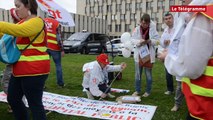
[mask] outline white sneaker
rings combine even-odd
[[[166,95],[170,95],[174,92],[170,91],[167,91],[163,93]]]
[[[170,110],[174,112],[178,111],[179,107],[178,105],[174,105],[174,107]]]
[[[106,95],[110,98],[115,98],[115,96],[109,93]]]
[[[140,94],[136,91],[131,95],[134,96],[138,96]]]
[[[147,97],[151,94],[148,94],[146,91],[142,96],[143,97]]]
[[[94,100],[94,98],[90,91],[86,91],[86,92],[88,99]]]

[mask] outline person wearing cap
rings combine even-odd
[[[56,78],[58,86],[62,88],[65,86],[63,78],[63,75],[61,63],[61,57],[65,56],[64,55],[63,44],[63,42],[61,38],[61,26],[58,21],[54,19],[56,17],[53,15],[54,14],[48,13],[48,17],[43,20],[46,22],[47,34],[47,50],[48,54],[52,57],[55,64],[56,70],[56,74],[57,78]]]
[[[16,12],[15,8],[11,8],[10,11],[10,15],[12,16],[13,20],[14,23],[18,23],[20,21],[22,20],[18,17],[18,16]]]
[[[87,97],[90,99],[94,99],[93,95],[94,96],[104,98],[107,96],[112,97],[110,98],[116,97],[110,94],[110,89],[107,84],[108,82],[108,72],[122,71],[122,70],[126,68],[126,63],[122,63],[119,65],[109,65],[109,60],[107,55],[105,54],[101,54],[97,56],[96,61],[94,61],[87,63],[83,65],[83,72],[84,74],[83,81],[82,85],[85,90],[86,88]]]

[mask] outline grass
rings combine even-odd
[[[56,82],[56,78],[55,67],[53,61],[51,61],[51,72],[47,81],[46,82],[47,89],[46,91],[65,95],[70,96],[75,96],[86,97],[82,92],[82,87],[81,85],[83,76],[82,71],[82,67],[84,63],[89,62],[95,60],[96,55],[90,55],[70,54],[66,54],[62,59],[63,74],[64,80],[66,84],[66,87],[62,89],[57,87]],[[153,105],[158,107],[154,115],[153,120],[185,120],[187,112],[185,101],[181,108],[178,112],[171,112],[170,110],[174,104],[174,94],[170,96],[164,95],[164,93],[166,90],[166,86],[165,73],[163,65],[161,62],[157,61],[153,69],[153,82],[151,94],[148,98],[142,98],[142,100],[139,104]],[[118,80],[113,83],[112,87],[115,88],[129,89],[131,95],[134,91],[134,62],[133,58],[115,57],[114,62],[116,64],[123,62],[127,62],[127,68],[122,72],[123,74],[122,80]],[[89,120],[93,118],[80,117],[76,116],[69,116],[56,113],[52,111],[47,117],[48,120]],[[0,103],[0,111],[1,119],[8,120],[13,120],[14,118],[12,114],[7,113],[7,103]],[[142,81],[142,90],[144,93],[145,87],[145,78],[143,72]],[[0,70],[4,70],[4,64],[0,63]],[[116,96],[120,96],[125,94],[115,94]],[[114,101],[114,98],[109,100]],[[175,85],[176,87],[176,83],[174,81]]]

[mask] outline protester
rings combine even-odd
[[[83,81],[82,85],[85,90],[86,88],[87,97],[90,99],[94,99],[93,95],[94,96],[104,98],[107,96],[111,98],[112,98],[116,97],[110,94],[110,90],[111,90],[107,83],[109,82],[108,77],[108,72],[122,71],[122,70],[126,68],[126,63],[122,63],[119,65],[109,65],[109,60],[107,55],[105,54],[99,54],[101,55],[97,56],[96,61],[94,61],[84,64],[83,68],[84,78],[83,76]]]
[[[1,79],[1,84],[3,87],[3,91],[6,93],[4,94],[8,94],[8,89],[9,81],[11,77],[12,71],[12,65],[8,64],[6,64],[6,67],[4,71],[3,72],[2,81]],[[10,10],[10,14],[13,20],[13,23],[17,23],[21,20],[18,16],[15,10],[15,8],[11,8]],[[8,104],[8,112],[11,113],[12,113],[12,110],[10,106]],[[23,101],[25,99],[24,97]]]
[[[172,14],[168,12],[164,15],[164,20],[166,25],[168,26],[164,31],[164,32],[161,37],[160,43],[161,47],[165,48],[163,49],[168,49],[170,42],[171,38],[173,35],[175,31],[174,19]],[[171,111],[176,111],[180,108],[182,101],[184,97],[184,96],[181,90],[181,77],[176,76],[177,85],[175,93],[175,104],[172,108]],[[168,72],[166,68],[165,69],[166,73],[167,87],[167,91],[163,94],[170,95],[172,93],[173,93],[174,88],[173,87],[173,76],[169,73]],[[174,16],[176,17],[178,16],[176,15]],[[179,13],[175,13],[177,14]],[[179,18],[175,18],[177,19]],[[160,52],[159,53],[160,55]]]
[[[189,20],[189,22],[184,30],[179,42],[176,46],[172,46],[173,49],[168,49],[168,56],[166,51],[162,53],[161,58],[165,57],[165,65],[169,73],[174,75],[183,76],[182,81],[182,90],[185,96],[189,112],[187,119],[188,120],[202,119],[207,120],[212,120],[213,118],[212,113],[213,115],[213,96],[212,92],[213,88],[213,76],[212,72],[213,60],[213,32],[212,34],[213,28],[213,23],[212,6],[213,0],[202,0],[204,1],[197,0],[193,0],[189,5],[207,5],[207,11],[200,13],[194,13]],[[173,51],[176,50],[176,52]]]
[[[171,111],[175,112],[179,110],[181,105],[182,105],[182,102],[184,98],[184,96],[182,92],[181,83],[181,77],[176,76],[177,86],[176,84],[175,98],[174,96],[175,102],[175,103],[173,107],[172,106]]]
[[[9,80],[8,95],[7,100],[11,107],[16,120],[29,120],[30,118],[24,104],[22,100],[23,95],[25,95],[28,102],[29,108],[31,111],[33,120],[46,120],[46,117],[42,101],[43,89],[46,78],[47,79],[50,69],[50,63],[49,56],[46,52],[46,44],[44,26],[45,26],[44,22],[41,18],[37,17],[37,8],[38,6],[36,0],[15,0],[14,2],[16,7],[16,11],[20,19],[23,19],[18,24],[14,24],[6,22],[0,22],[0,33],[10,34],[11,35],[17,37],[17,42],[16,40],[17,47],[21,50],[29,44],[30,44],[31,39],[32,41],[35,37],[35,41],[24,51],[22,51],[20,58],[17,62],[12,65],[12,75],[10,81]]]
[[[61,26],[57,20],[55,20],[53,15],[49,13],[48,14],[49,17],[44,19],[46,23],[47,31],[47,45],[48,49],[47,51],[50,56],[52,56],[53,60],[55,64],[56,70],[57,82],[58,86],[63,88],[65,86],[63,78],[63,75],[61,63],[61,56],[64,56],[63,43],[61,37]]]
[[[135,89],[136,91],[132,94],[134,95],[138,95],[141,91],[141,81],[142,71],[144,67],[146,78],[146,90],[144,94],[143,93],[143,97],[147,97],[149,96],[151,92],[152,82],[152,67],[148,68],[144,66],[139,64],[140,63],[139,60],[140,59],[139,55],[142,51],[145,47],[145,49],[148,48],[147,54],[150,54],[149,61],[145,63],[152,65],[155,61],[155,50],[154,46],[159,44],[159,36],[157,31],[156,30],[156,25],[150,20],[150,16],[148,14],[144,14],[141,18],[140,22],[140,26],[136,27],[132,34],[132,41],[133,43],[137,43],[134,52],[135,70]],[[138,43],[134,41],[139,41]]]
[[[175,31],[175,28],[173,16],[171,13],[166,13],[164,18],[165,22],[166,23],[168,27],[165,29],[163,34],[162,35],[161,39],[160,44],[164,49],[168,49],[170,42],[171,38],[173,35]],[[184,97],[184,96],[181,90],[181,77],[177,76],[176,77],[177,85],[175,93],[175,104],[172,108],[171,111],[177,112],[180,107],[182,103],[182,101]],[[165,67],[166,72],[167,86],[168,91],[165,92],[165,94],[169,95],[174,91],[169,91],[172,90],[173,90],[173,82],[169,81],[173,76],[169,73],[168,72],[166,68]],[[175,19],[177,22],[178,18],[179,13],[176,13],[175,15]],[[164,41],[166,38],[170,40],[168,42],[166,41],[167,42]],[[170,33],[169,31],[170,28]],[[161,53],[160,51],[159,54]]]
[[[170,40],[174,32],[175,28],[173,27],[174,23],[174,19],[172,14],[170,13],[166,13],[164,16],[164,21],[167,26],[164,30],[164,31],[161,37],[160,42],[161,47],[164,47],[162,48],[167,49],[170,43]],[[165,67],[166,76],[167,90],[164,94],[168,95],[172,94],[174,90],[173,83],[173,77],[172,75],[168,73],[167,69]]]

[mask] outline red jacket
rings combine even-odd
[[[26,76],[34,76],[38,75],[49,74],[50,70],[50,63],[49,56],[46,51],[47,49],[46,44],[46,35],[44,35],[45,37],[44,37],[42,42],[38,43],[33,42],[27,49],[23,51],[20,57],[20,58],[17,63],[13,64],[13,75],[17,77]],[[30,39],[27,37],[18,37],[16,42],[17,46],[20,49],[24,49],[29,43],[30,45]],[[41,31],[41,35],[46,33],[42,32]]]
[[[58,26],[59,28],[59,22],[57,20],[50,18],[45,18],[44,21],[45,19],[47,30],[47,45],[48,49],[56,51],[61,51],[60,43],[58,42],[56,37],[57,31]]]

